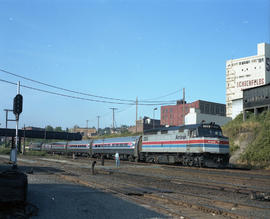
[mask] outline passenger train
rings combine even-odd
[[[175,164],[179,164],[187,166],[224,167],[229,163],[229,141],[227,137],[223,136],[222,131],[219,125],[212,123],[204,124],[187,125],[174,127],[169,127],[145,131],[142,136],[135,136],[100,139],[77,141],[63,142],[59,142],[48,144],[43,144],[41,149],[51,153],[72,153],[82,155],[87,155],[91,157],[98,157],[113,158],[113,155],[117,152],[119,153],[121,159],[126,159],[131,161]]]

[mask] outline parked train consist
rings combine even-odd
[[[176,163],[188,166],[204,166],[211,167],[226,166],[229,161],[229,141],[227,137],[223,136],[220,126],[213,123],[201,124],[172,127],[157,129],[147,131],[141,136],[134,136],[91,140],[62,142],[58,142],[50,144],[44,144],[41,149],[48,151],[46,152],[83,154],[93,157],[101,157],[112,158],[115,153],[118,152],[121,159],[127,159],[131,161],[138,161],[160,163],[168,163],[172,164]]]

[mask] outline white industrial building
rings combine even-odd
[[[230,121],[231,121],[231,118],[229,117],[219,115],[205,114],[201,113],[200,110],[201,109],[190,108],[190,112],[185,116],[185,123],[186,125],[191,124],[197,124],[203,122],[207,123],[214,122],[219,125],[221,126],[225,124]]]
[[[261,43],[257,45],[257,55],[253,56],[230,60],[226,61],[226,116],[234,118],[243,111],[243,94],[242,90],[253,87],[260,86],[266,84],[270,82],[270,44],[265,43]]]

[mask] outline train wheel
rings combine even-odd
[[[192,159],[191,158],[188,162],[188,166],[190,166],[190,167],[194,165],[194,163]]]

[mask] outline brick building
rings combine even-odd
[[[184,116],[188,114],[190,112],[190,108],[200,109],[200,113],[207,114],[225,116],[226,114],[226,105],[224,104],[217,103],[199,100],[196,101],[191,103],[185,103],[183,106],[183,101],[178,101],[176,105],[162,106],[161,107],[161,125],[179,126],[184,124]]]
[[[45,129],[44,128],[36,127],[29,126],[27,127],[23,128],[25,127],[21,128],[24,130],[25,128],[25,130],[38,131],[44,131]]]

